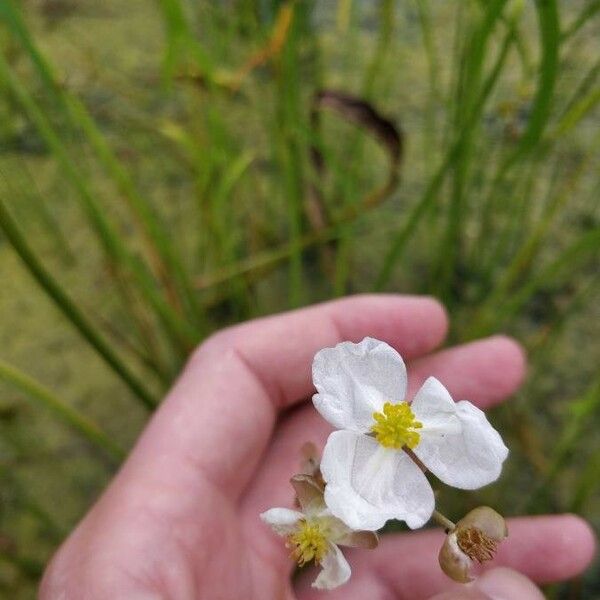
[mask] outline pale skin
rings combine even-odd
[[[514,341],[499,336],[436,352],[448,329],[444,309],[431,298],[384,295],[353,297],[247,323],[221,331],[200,346],[142,435],[114,480],[55,555],[45,573],[40,592],[42,600],[159,599],[285,600],[318,598],[354,600],[367,597],[373,600],[436,598],[440,599],[501,597],[526,599],[542,598],[536,584],[572,578],[586,568],[594,554],[595,540],[588,525],[575,516],[522,517],[508,520],[510,536],[502,546],[491,571],[476,584],[459,590],[439,569],[436,557],[444,535],[440,529],[384,536],[378,549],[345,552],[353,569],[351,581],[338,590],[323,593],[309,588],[314,572],[291,583],[293,565],[282,541],[257,515],[274,506],[293,506],[289,478],[298,471],[301,444],[310,440],[322,449],[330,428],[307,400],[313,392],[310,373],[312,359],[317,350],[345,340],[358,341],[369,335],[393,345],[409,362],[410,396],[429,374],[443,382],[455,399],[468,399],[485,409],[506,399],[519,385],[525,371],[523,353]]]

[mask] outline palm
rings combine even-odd
[[[410,359],[409,378],[413,391],[428,374],[437,375],[456,397],[468,398],[482,406],[493,405],[514,390],[523,375],[522,356],[514,343],[499,337],[424,356],[442,341],[446,327],[444,313],[431,299],[379,296],[354,298],[246,324],[220,333],[201,347],[139,440],[133,453],[104,495],[62,547],[47,571],[42,588],[42,599],[75,598],[270,599],[313,598],[308,578],[300,578],[294,589],[290,581],[292,565],[284,544],[258,518],[259,513],[273,506],[291,506],[292,493],[288,480],[297,471],[300,447],[308,440],[322,447],[330,429],[308,403],[297,403],[311,393],[310,364],[315,351],[344,339],[357,340],[368,334],[386,340]],[[437,553],[443,534],[437,530],[385,537],[376,551],[349,553],[353,574],[351,582],[327,598],[424,598],[449,586],[437,564]],[[511,535],[497,561],[514,566],[541,582],[572,576],[584,567],[592,552],[593,540],[586,526],[574,517],[543,517],[536,519],[517,519],[510,524]],[[549,551],[548,538],[556,541]]]

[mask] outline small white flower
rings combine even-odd
[[[371,531],[354,531],[332,515],[324,503],[322,487],[314,477],[307,475],[296,475],[291,479],[301,511],[284,508],[273,508],[261,514],[262,520],[269,524],[276,533],[286,538],[288,547],[292,550],[291,555],[301,567],[312,560],[323,568],[311,586],[320,589],[333,589],[347,582],[351,574],[351,568],[337,545],[367,548],[377,547],[378,537]]]
[[[314,406],[327,421],[340,430],[330,434],[323,454],[321,469],[326,484],[325,501],[332,513],[353,529],[378,530],[390,519],[402,519],[412,528],[422,527],[429,519],[435,505],[433,491],[423,472],[406,450],[410,451],[435,475],[446,484],[463,489],[477,489],[497,479],[508,451],[497,431],[490,425],[482,411],[467,401],[455,403],[444,386],[433,377],[427,379],[410,405],[404,401],[407,381],[406,368],[400,355],[385,343],[369,337],[357,344],[346,342],[318,351],[313,364],[313,380],[318,393],[313,396]]]

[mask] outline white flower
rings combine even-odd
[[[286,538],[288,547],[292,550],[291,556],[301,566],[313,560],[323,568],[311,586],[320,589],[333,589],[347,582],[351,574],[351,568],[337,545],[367,548],[377,547],[378,537],[371,531],[354,531],[332,515],[324,503],[322,487],[314,477],[307,475],[296,475],[291,479],[301,511],[284,508],[273,508],[261,514],[261,518],[272,527],[276,533]]]
[[[390,519],[402,519],[412,528],[420,527],[428,521],[434,508],[433,491],[423,472],[409,454],[413,453],[430,471],[446,484],[463,489],[477,489],[497,479],[508,451],[500,436],[488,422],[483,412],[467,401],[455,403],[443,385],[433,377],[428,378],[409,405],[405,400],[407,379],[405,365],[400,355],[386,343],[370,338],[357,344],[346,342],[318,351],[313,364],[313,380],[318,393],[313,396],[314,406],[326,420],[339,430],[329,436],[322,458],[321,469],[326,484],[325,501],[332,513],[353,529],[378,530]]]

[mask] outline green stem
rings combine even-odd
[[[449,519],[438,510],[434,510],[432,514],[432,519],[435,521],[446,530],[452,531],[456,528],[456,524]]]

